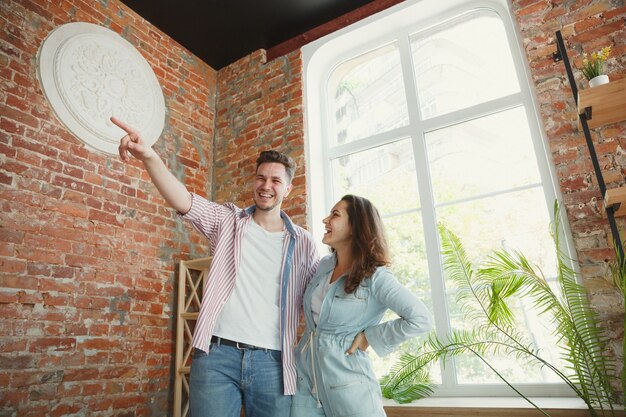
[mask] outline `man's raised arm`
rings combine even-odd
[[[127,133],[120,141],[119,150],[120,157],[122,161],[126,162],[130,161],[129,154],[138,160],[142,161],[153,183],[169,205],[180,213],[187,213],[191,207],[191,196],[185,185],[180,182],[167,168],[162,160],[152,147],[146,146],[139,133],[133,128],[115,117],[111,117],[111,121]]]

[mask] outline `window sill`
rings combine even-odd
[[[383,400],[387,417],[404,417],[421,416],[444,417],[467,417],[471,416],[492,417],[536,417],[540,415],[531,404],[518,397],[440,397],[436,398],[426,398],[410,404],[399,404],[391,400]],[[552,417],[587,417],[591,416],[584,402],[576,397],[549,397],[533,398],[531,400],[546,411]],[[626,417],[623,407],[619,407],[620,411],[616,411],[616,417]]]

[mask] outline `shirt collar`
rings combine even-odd
[[[280,215],[284,222],[286,228],[288,232],[292,237],[296,237],[296,231],[294,226],[291,220],[288,215],[281,210]],[[245,215],[248,216],[252,216],[252,215],[256,209],[256,205],[251,205],[244,210]]]

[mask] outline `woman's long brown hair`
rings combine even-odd
[[[346,280],[344,289],[347,294],[353,293],[363,280],[371,276],[379,266],[385,266],[390,264],[387,242],[382,222],[378,211],[368,199],[353,195],[346,195],[340,199],[348,204],[347,211],[352,231],[352,257],[353,261]]]

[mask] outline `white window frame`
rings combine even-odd
[[[331,171],[331,159],[340,154],[357,152],[397,140],[401,136],[410,137],[448,125],[452,117],[456,122],[473,119],[482,114],[491,113],[495,106],[502,108],[523,105],[528,119],[542,184],[551,216],[554,199],[562,200],[550,151],[540,119],[529,70],[507,0],[408,0],[302,47],[305,114],[305,154],[307,162],[308,222],[322,253],[327,250],[321,242],[323,235],[322,220],[334,203],[332,182],[328,175]],[[409,35],[427,29],[462,14],[481,8],[493,10],[499,15],[505,28],[520,86],[520,92],[468,108],[424,120],[420,118],[412,67]],[[329,148],[329,136],[332,132],[331,112],[324,101],[329,76],[340,63],[394,41],[398,42],[410,121],[407,126],[360,140]],[[435,212],[432,196],[420,192],[421,203],[430,279],[433,293],[445,294],[439,255],[438,233],[436,229]],[[513,391],[503,385],[482,384],[478,386],[446,382],[456,381],[453,366],[447,366],[441,370],[444,383],[436,391],[436,396],[511,396]],[[528,396],[574,396],[573,392],[563,383],[515,384]],[[416,151],[417,141],[413,141],[419,189],[429,189],[422,184],[429,181],[424,153]],[[439,337],[444,336],[449,327],[447,310],[441,303],[434,303],[436,324]],[[568,223],[564,220],[561,241],[565,243],[563,250],[575,261],[575,252]],[[564,208],[561,207],[561,218],[566,219]]]

